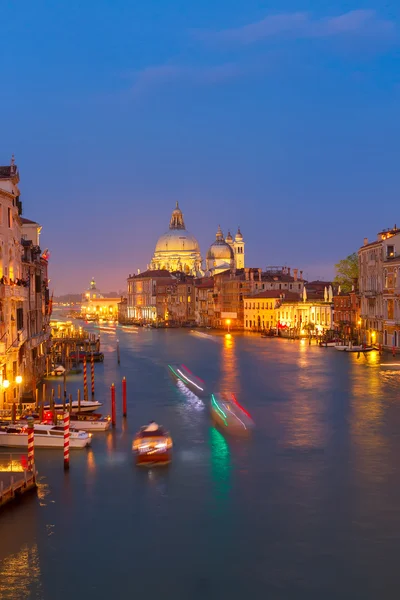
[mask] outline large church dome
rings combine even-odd
[[[198,275],[201,271],[201,264],[202,260],[199,245],[195,237],[186,230],[182,212],[177,202],[176,207],[172,213],[169,227],[169,231],[160,236],[157,242],[150,268],[153,269],[166,269],[170,271],[184,271],[184,272]]]

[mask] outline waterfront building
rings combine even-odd
[[[334,327],[342,337],[356,339],[361,342],[361,330],[360,307],[360,299],[356,291],[351,292],[347,294],[334,295],[333,299],[334,307]]]
[[[89,288],[86,291],[82,296],[81,313],[82,318],[86,320],[118,321],[118,306],[121,301],[121,297],[105,297],[98,289],[94,278],[92,278]]]
[[[203,275],[202,264],[202,259],[198,242],[194,236],[186,230],[183,215],[177,202],[176,207],[172,213],[169,226],[169,230],[158,239],[152,259],[148,270],[165,270],[171,272],[181,271],[189,275],[199,276]]]
[[[212,277],[205,277],[200,279],[196,279],[194,283],[195,289],[195,316],[196,324],[202,327],[207,326],[212,326],[214,321],[214,302],[213,298],[214,288],[214,281]]]
[[[328,298],[320,298],[318,294],[308,293],[305,287],[302,293],[277,290],[266,290],[258,293],[246,295],[244,299],[244,329],[256,331],[272,329],[292,331],[294,335],[302,335],[310,331],[321,334],[333,328],[333,302]]]
[[[0,166],[0,408],[10,408],[13,402],[33,399],[36,385],[43,374],[49,345],[51,304],[48,287],[48,251],[42,253],[39,244],[40,224],[22,217],[22,204],[20,200],[19,175],[17,166],[12,158],[10,166]]]
[[[391,229],[387,229],[378,233],[375,241],[369,243],[367,238],[364,239],[364,245],[358,250],[359,262],[359,286],[361,302],[360,313],[362,334],[366,343],[379,344],[387,348],[400,348],[400,230],[396,225]]]
[[[168,317],[168,298],[172,291],[172,286],[177,283],[177,279],[168,271],[164,269],[156,270],[150,269],[144,272],[134,275],[129,275],[128,282],[127,313],[129,320],[150,322],[163,321]]]

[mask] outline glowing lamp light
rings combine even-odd
[[[23,376],[20,375],[16,376],[16,377],[15,381],[18,385],[22,383],[22,377]]]
[[[229,319],[227,319],[226,322],[227,325],[230,325],[231,324],[231,320]]]
[[[3,386],[3,388],[7,389],[9,387],[10,383],[7,379],[4,379],[2,384]]]

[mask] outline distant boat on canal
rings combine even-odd
[[[254,422],[251,416],[238,402],[233,393],[216,393],[211,395],[210,407],[211,411],[211,416],[214,422],[221,430],[231,434],[240,435],[249,434],[254,427]]]
[[[204,381],[195,375],[184,365],[168,365],[169,370],[174,380],[180,381],[191,391],[197,396],[202,396],[206,395],[206,387]]]

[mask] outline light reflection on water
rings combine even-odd
[[[335,600],[340,597],[371,599],[392,598],[400,583],[395,564],[400,536],[400,475],[398,466],[400,421],[399,376],[374,367],[376,356],[360,357],[289,341],[236,335],[217,337],[218,344],[183,331],[139,331],[136,336],[119,330],[121,365],[117,366],[115,338],[102,331],[105,364],[96,364],[96,395],[104,404],[102,414],[110,413],[109,385],[117,383],[117,429],[94,435],[91,450],[71,453],[71,469],[65,476],[62,466],[62,453],[41,451],[36,457],[41,477],[38,503],[32,498],[6,513],[12,523],[0,518],[0,598],[11,590],[12,563],[19,554],[27,559],[29,575],[18,592],[21,598],[52,598],[51,591],[57,588],[57,600],[72,600],[78,588],[81,596],[98,600],[125,597],[133,582],[137,589],[147,585],[146,600],[162,596],[240,600],[245,594],[282,600]],[[255,434],[246,440],[227,438],[211,426],[208,403],[170,380],[166,366],[170,362],[184,363],[214,391],[234,391],[256,422]],[[170,430],[174,443],[172,464],[164,470],[135,468],[131,447],[135,431],[153,417]],[[128,379],[128,418],[122,422],[120,382],[123,375]],[[77,378],[68,381],[69,392],[76,393]],[[73,577],[64,579],[65,568]]]

